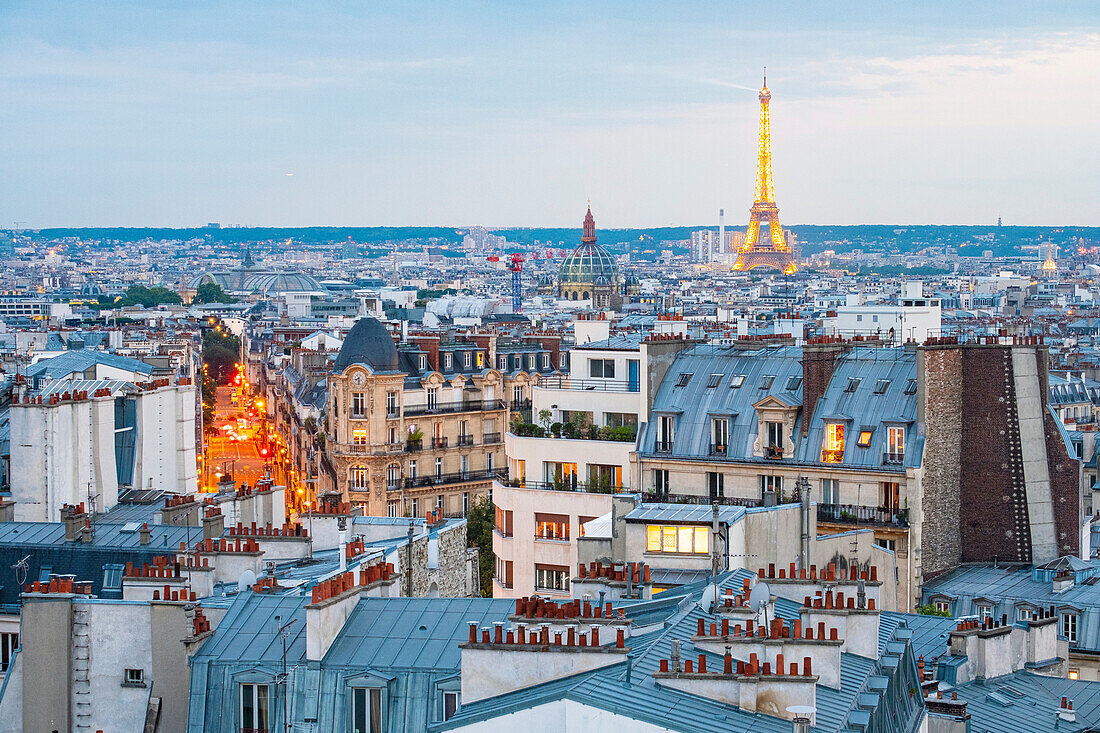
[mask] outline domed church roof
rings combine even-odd
[[[363,317],[358,320],[347,335],[334,363],[334,371],[340,373],[353,364],[362,364],[377,372],[391,372],[399,370],[398,353],[392,337],[382,323],[371,317]]]
[[[601,277],[610,282],[616,281],[620,274],[618,265],[606,250],[597,243],[593,216],[589,207],[584,221],[582,243],[572,251],[562,264],[559,275],[560,283],[594,283]]]

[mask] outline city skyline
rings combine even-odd
[[[687,3],[634,10],[620,3],[597,8],[562,3],[538,11],[494,4],[436,5],[388,11],[333,4],[305,9],[284,5],[135,5],[118,2],[87,9],[27,3],[6,7],[0,38],[5,135],[0,151],[0,226],[196,226],[208,221],[259,226],[394,225],[574,226],[586,199],[608,229],[714,222],[721,207],[731,223],[742,221],[753,201],[759,72],[768,65],[777,196],[784,222],[797,224],[965,224],[1100,225],[1095,137],[1100,48],[1095,9],[1085,2],[1045,7],[997,3],[880,10],[852,3],[834,7],[712,9]]]

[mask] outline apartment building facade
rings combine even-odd
[[[809,490],[822,532],[872,527],[878,544],[896,554],[904,610],[916,605],[922,580],[966,562],[988,560],[1045,561],[1078,551],[1080,510],[1076,460],[1072,459],[1046,400],[1046,348],[1036,343],[959,344],[950,339],[932,340],[922,346],[884,348],[857,340],[825,338],[809,340],[804,347],[777,347],[748,351],[703,345],[680,355],[663,381],[638,443],[633,481],[648,500],[718,502],[754,505],[795,500]]]

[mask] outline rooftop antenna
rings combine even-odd
[[[770,588],[766,582],[762,580],[758,580],[750,593],[749,604],[750,608],[758,615],[762,614],[764,623],[760,625],[764,626],[766,638],[769,632],[767,616],[767,606],[770,600]]]
[[[25,584],[29,573],[29,567],[28,562],[30,555],[27,555],[10,567],[15,571],[16,586],[22,588]]]
[[[767,86],[766,79],[766,64],[763,68],[763,85],[766,89]]]

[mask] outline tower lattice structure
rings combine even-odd
[[[789,275],[797,270],[792,249],[787,242],[778,217],[778,208],[775,202],[772,165],[769,103],[771,98],[765,76],[763,85],[759,93],[760,119],[757,174],[754,203],[750,211],[750,221],[744,240],[738,249],[737,258],[733,266],[734,271],[746,271],[758,266],[771,266]],[[761,239],[761,227],[767,223],[770,242]]]

